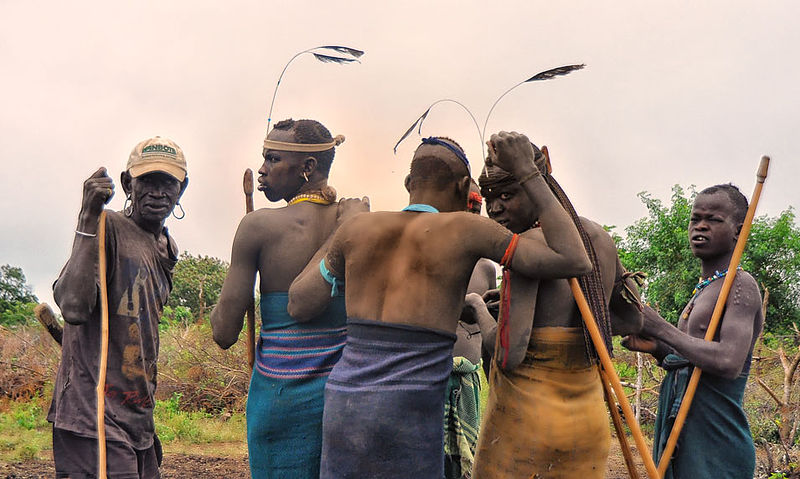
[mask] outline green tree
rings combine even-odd
[[[616,236],[621,259],[626,269],[647,272],[648,279],[643,293],[645,300],[655,307],[670,322],[677,323],[679,314],[690,299],[693,287],[700,276],[700,262],[692,254],[688,239],[687,229],[692,205],[696,192],[693,186],[686,190],[678,185],[674,185],[669,206],[644,191],[638,195],[648,210],[648,215],[625,229],[625,238]],[[762,287],[770,291],[766,330],[781,333],[790,331],[792,322],[800,322],[800,229],[795,223],[794,211],[791,207],[776,217],[759,216],[755,219],[742,261],[742,267],[753,275]]]
[[[206,315],[211,308],[217,303],[223,282],[227,273],[228,267],[227,263],[217,258],[206,256],[194,256],[185,251],[180,257],[173,274],[173,289],[170,295],[169,304],[178,311],[177,307],[188,308],[196,321]]]
[[[32,293],[31,287],[27,284],[25,276],[21,268],[7,265],[0,266],[0,324],[5,325],[12,325],[26,322],[34,318],[33,309],[38,301],[37,297]]]

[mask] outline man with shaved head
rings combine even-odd
[[[533,163],[533,151],[524,135],[502,132],[490,138],[491,161],[518,175],[520,187],[541,212],[543,238],[521,239],[491,220],[464,211],[470,185],[470,166],[462,149],[450,138],[425,138],[415,153],[405,183],[411,202],[403,211],[360,214],[341,224],[320,264],[310,263],[290,288],[288,311],[299,320],[312,317],[327,306],[334,288],[344,282],[349,334],[341,359],[334,368],[326,384],[321,478],[441,478],[444,472],[442,419],[445,387],[452,367],[454,332],[463,307],[466,290],[476,262],[483,257],[509,265],[522,274],[538,277],[564,277],[585,273],[591,268],[575,227],[548,188]]]

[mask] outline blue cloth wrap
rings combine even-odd
[[[672,461],[664,477],[668,479],[694,478],[699,479],[749,479],[753,477],[755,466],[755,450],[746,415],[742,407],[743,396],[752,356],[748,356],[744,369],[737,379],[730,380],[705,372],[701,376],[698,387],[675,450]],[[688,361],[674,354],[666,355],[662,365],[668,372],[661,385],[653,446],[654,460],[659,461],[671,431],[693,369]]]
[[[320,262],[319,268],[323,279],[331,285],[331,297],[335,297],[339,294],[340,288],[344,286],[344,282],[332,274],[328,269],[325,264],[325,259],[323,258]]]
[[[257,349],[256,362],[251,379],[247,404],[247,434],[250,469],[253,478],[317,479],[319,475],[319,464],[321,447],[324,386],[328,375],[341,354],[346,334],[346,317],[343,296],[336,296],[324,313],[308,322],[297,323],[286,312],[289,294],[281,292],[261,295],[262,327]]]
[[[347,343],[341,359],[333,369],[325,389],[325,410],[323,418],[323,442],[321,479],[346,478],[442,478],[444,473],[443,424],[445,391],[453,364],[452,353],[455,335],[413,326],[349,318]]]

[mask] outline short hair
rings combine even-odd
[[[462,173],[454,171],[450,164],[438,156],[428,154],[417,156],[416,151],[410,166],[410,172],[412,188],[418,182],[426,182],[431,184],[437,188],[443,188],[462,177],[467,176],[469,172],[464,164],[465,171]],[[434,137],[440,140],[445,141],[456,147],[459,151],[464,152],[460,145],[452,139],[445,137]]]
[[[274,129],[290,131],[288,130],[293,130],[296,143],[305,144],[310,144],[327,143],[334,140],[329,130],[319,122],[315,120],[304,119],[298,120],[287,119],[279,122],[274,125]],[[318,166],[317,167],[325,176],[329,175],[330,170],[335,153],[335,148],[332,147],[328,150],[310,153],[309,156],[316,158]]]
[[[743,223],[746,216],[749,204],[747,199],[736,186],[731,183],[719,184],[706,188],[698,193],[698,195],[708,195],[723,191],[729,198],[734,205],[733,218],[737,223]]]

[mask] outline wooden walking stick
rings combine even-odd
[[[569,282],[573,295],[581,313],[582,317],[596,350],[602,367],[616,395],[639,452],[641,456],[650,479],[659,479],[659,475],[638,423],[635,419],[635,415],[625,394],[623,387],[614,367],[595,319],[576,278],[570,278]]]
[[[600,367],[598,367],[604,392],[605,399],[611,414],[613,424],[619,440],[625,462],[629,473],[629,477],[633,479],[640,479],[634,462],[631,449],[626,437],[620,414],[617,408],[616,402],[609,384],[609,379],[605,371]]]
[[[767,175],[770,158],[766,156],[762,156],[756,175],[757,180],[750,204],[729,264],[728,271],[726,275],[711,317],[704,339],[708,341],[713,341],[732,285],[745,248],[763,185]],[[702,372],[700,368],[695,367],[689,381],[681,404],[663,452],[659,462],[659,479],[664,476],[671,460],[681,430],[684,424],[693,400]]]
[[[34,309],[34,314],[37,319],[45,328],[53,339],[61,346],[62,345],[63,331],[63,327],[58,322],[50,306],[46,303],[39,303]]]
[[[106,479],[106,443],[104,414],[105,410],[105,389],[108,353],[109,329],[108,290],[106,271],[105,228],[106,211],[104,209],[100,215],[97,235],[98,239],[98,266],[101,307],[101,345],[99,369],[96,390],[97,414],[98,462],[98,478]]]
[[[247,323],[246,336],[246,342],[248,363],[251,373],[254,367],[255,357],[255,313],[254,298],[251,297],[246,312]],[[243,180],[243,189],[245,197],[246,210],[246,214],[254,211],[253,201],[254,183],[252,169],[245,169]]]

